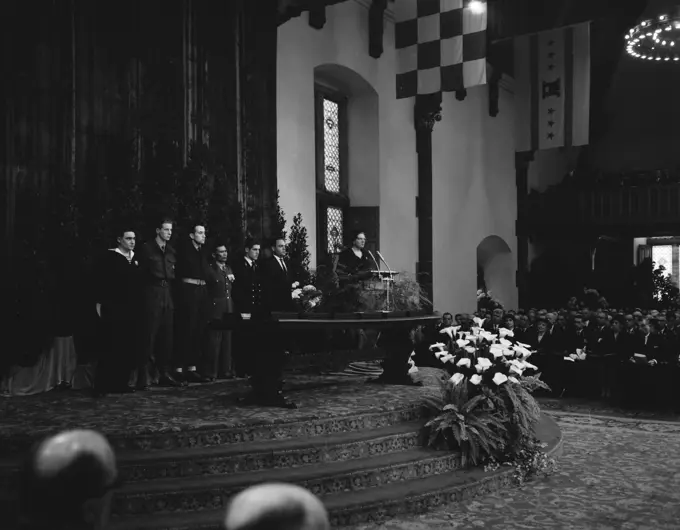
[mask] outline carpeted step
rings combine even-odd
[[[452,473],[441,474],[403,482],[394,482],[365,490],[338,493],[324,497],[323,500],[329,512],[332,528],[372,522],[378,522],[389,517],[401,514],[416,514],[425,512],[433,508],[473,498],[494,492],[509,484],[510,474],[486,473],[480,470],[459,470]],[[222,530],[221,524],[224,514],[224,507],[196,512],[172,513],[134,516],[129,518],[114,518],[109,530]]]
[[[408,422],[388,426],[368,431],[352,431],[316,436],[277,440],[221,446],[181,449],[159,453],[143,451],[121,453],[118,458],[119,469],[124,483],[148,480],[224,474],[296,467],[378,456],[407,450],[418,446],[423,422]]]
[[[202,476],[183,479],[172,479],[133,483],[126,486],[115,495],[112,513],[123,516],[134,516],[148,513],[179,512],[193,510],[217,509],[225,506],[227,498],[250,485],[265,482],[285,482],[299,484],[321,497],[352,491],[363,491],[393,483],[413,480],[449,472],[459,468],[459,456],[454,453],[444,453],[422,448],[373,457],[355,459],[322,465],[315,465],[284,469],[276,469],[227,475]]]

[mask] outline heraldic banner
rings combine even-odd
[[[515,99],[516,151],[527,151],[586,145],[589,141],[590,95],[590,21],[580,24],[516,38],[514,43],[515,63]]]

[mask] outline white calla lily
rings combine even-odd
[[[481,375],[477,374],[475,374],[470,378],[470,382],[475,385],[479,385],[480,384],[482,379]]]
[[[436,349],[444,350],[446,347],[447,346],[443,343],[435,343],[429,346],[429,350],[432,351]]]
[[[444,328],[439,331],[440,334],[446,334],[450,337],[448,338],[453,338],[454,332],[455,334],[455,329],[453,326],[449,326],[449,327]]]
[[[456,339],[456,344],[461,348],[462,348],[469,344],[469,341],[464,339],[458,339],[457,341]]]
[[[461,366],[469,367],[471,366],[471,362],[469,358],[461,358],[456,362],[456,366],[463,367]]]
[[[507,376],[499,372],[497,372],[494,377],[493,381],[496,385],[500,385],[504,383],[508,380]]]
[[[441,359],[442,356],[448,355],[448,351],[438,351],[434,352],[434,354],[437,359]]]
[[[514,333],[512,330],[505,328],[499,328],[498,332],[499,332],[500,337],[503,338],[507,336],[514,337]]]
[[[488,359],[483,357],[479,357],[481,358],[477,359],[477,363],[475,367],[478,373],[480,373],[490,368],[492,365],[491,361]]]
[[[449,380],[451,382],[455,385],[459,384],[464,378],[465,376],[461,373],[457,373],[453,375]]]
[[[510,376],[509,378],[508,376],[508,380],[513,383],[519,383],[519,380],[513,376]]]
[[[485,319],[483,319],[479,317],[473,317],[473,321],[476,325],[476,326],[480,328],[483,327],[483,326]]]
[[[492,344],[489,349],[489,352],[496,358],[502,357],[504,354],[505,349],[500,345],[496,344]]]
[[[472,354],[476,353],[476,348],[473,346],[466,346],[464,349],[467,353]]]
[[[451,362],[451,361],[456,358],[453,355],[449,354],[446,355],[440,358],[440,360],[442,363],[446,363]]]
[[[507,339],[503,338],[500,338],[499,343],[500,341],[500,344],[508,348],[512,346],[512,342]]]

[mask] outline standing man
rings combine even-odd
[[[256,403],[264,406],[296,408],[295,404],[286,401],[281,391],[280,376],[276,379],[276,374],[280,374],[283,351],[280,338],[271,319],[271,312],[267,303],[271,296],[262,290],[263,274],[258,264],[260,244],[252,238],[247,238],[245,244],[245,256],[235,264],[234,300],[236,309],[244,319],[242,327],[237,334],[238,351],[240,364],[249,376]]]
[[[286,250],[285,241],[280,238],[273,240],[271,246],[273,256],[263,261],[263,268],[264,292],[266,296],[266,303],[270,311],[279,312],[293,311],[292,290],[292,281],[285,258],[286,258]]]
[[[260,313],[262,304],[261,293],[261,278],[257,262],[260,252],[260,244],[252,238],[247,238],[245,242],[245,253],[243,257],[236,259],[232,266],[235,278],[232,293],[236,312],[240,314],[243,319],[250,319],[254,313]],[[247,352],[252,348],[251,341],[258,339],[249,334],[245,324],[234,332],[234,341],[235,355],[234,359],[236,375],[242,376],[249,372],[248,362],[250,358]]]
[[[181,386],[172,376],[172,366],[174,305],[171,290],[171,282],[175,280],[176,254],[169,242],[172,236],[173,222],[167,218],[163,218],[156,229],[156,238],[142,245],[139,257],[142,285],[142,329],[141,352],[138,365],[137,385],[138,389],[148,389],[150,382],[148,366],[150,360],[160,375],[158,383],[160,386],[173,387]]]
[[[236,279],[231,269],[227,264],[228,252],[226,245],[218,240],[213,246],[213,261],[209,269],[208,282],[207,286],[211,304],[210,321],[207,333],[207,346],[204,365],[204,373],[210,380],[219,379],[234,379],[234,372],[232,358],[232,331],[224,324],[229,324],[228,319],[236,312],[232,295],[232,283]]]
[[[123,227],[117,234],[117,246],[106,252],[101,261],[98,286],[100,290],[98,294],[97,311],[103,322],[106,336],[106,345],[97,366],[94,387],[97,394],[134,392],[134,388],[129,386],[130,375],[135,367],[139,331],[138,326],[139,315],[140,275],[139,263],[135,257],[136,233],[129,227]]]
[[[178,246],[177,259],[177,313],[176,328],[177,334],[176,355],[176,374],[175,378],[186,383],[201,383],[209,381],[197,373],[197,366],[201,360],[201,352],[203,339],[207,328],[209,300],[206,281],[209,273],[209,262],[207,254],[204,249],[206,238],[206,227],[200,224],[194,224],[188,237],[181,241]]]

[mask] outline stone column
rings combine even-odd
[[[441,120],[441,109],[442,97],[441,93],[425,96],[417,96],[414,108],[414,123],[416,130],[416,144],[418,167],[418,194],[416,198],[416,215],[418,219],[418,261],[416,267],[419,282],[424,289],[429,299],[433,301],[433,168],[432,145],[432,133],[435,123]]]

